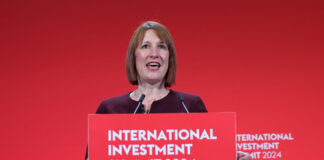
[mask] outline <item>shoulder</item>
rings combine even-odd
[[[101,102],[96,112],[97,113],[119,113],[117,112],[123,113],[128,112],[129,108],[128,107],[132,101],[130,101],[129,94],[130,93],[128,93],[118,96],[106,99]]]
[[[185,105],[187,105],[188,108],[190,112],[207,112],[207,110],[205,106],[203,101],[200,96],[194,94],[181,92],[177,91],[171,91],[178,96],[179,95],[181,95],[183,98]]]
[[[100,103],[104,105],[113,104],[119,104],[125,102],[125,99],[126,101],[129,97],[129,93],[128,93],[118,96],[106,99],[105,99]]]
[[[178,91],[171,90],[171,92],[172,92],[178,96],[181,95],[182,96],[184,100],[191,101],[196,101],[201,100],[200,96],[194,94],[186,93]]]

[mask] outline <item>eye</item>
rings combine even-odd
[[[158,47],[162,49],[167,49],[167,45],[163,44],[160,44]]]
[[[149,45],[147,44],[143,44],[141,47],[141,49],[145,49],[149,48]]]

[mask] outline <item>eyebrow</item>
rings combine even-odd
[[[167,44],[165,42],[161,41],[160,40],[159,44]],[[149,41],[144,41],[141,43],[152,43]]]
[[[149,41],[144,41],[141,43],[152,43]]]

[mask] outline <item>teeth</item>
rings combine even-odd
[[[150,62],[152,63],[149,63],[145,66],[160,66],[160,64],[155,62]]]

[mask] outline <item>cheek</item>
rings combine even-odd
[[[169,59],[170,61],[169,53],[167,53],[164,58],[164,63],[167,64],[167,68],[169,65]]]
[[[144,59],[142,55],[140,54],[142,53],[136,52],[135,53],[135,59],[136,65],[141,65],[144,61]]]

